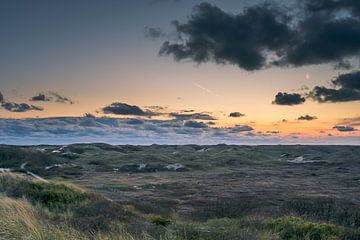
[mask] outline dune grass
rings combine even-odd
[[[26,239],[35,240],[56,239],[63,240],[87,239],[85,235],[67,226],[56,225],[47,223],[41,220],[34,207],[30,203],[23,199],[16,200],[8,197],[0,197],[0,239]]]
[[[130,203],[122,205],[94,193],[89,192],[74,185],[58,182],[45,183],[17,174],[0,174],[0,204],[0,239],[58,240],[88,240],[200,240],[355,240],[360,239],[360,233],[357,226],[358,216],[353,206],[343,206],[339,211],[337,204],[329,203],[324,216],[323,205],[299,203],[292,205],[291,209],[285,206],[283,215],[277,217],[249,211],[254,208],[254,204],[247,203],[244,199],[240,202],[234,201],[217,202],[210,206],[206,212],[194,212],[199,216],[186,218],[178,215],[160,215],[139,209]],[[334,218],[340,219],[336,224],[329,223]],[[347,222],[342,220],[342,216],[348,218]],[[353,209],[352,214],[344,214],[350,212],[350,207]],[[310,212],[319,216],[309,215]]]
[[[0,191],[6,194],[7,196],[17,198],[25,198],[34,203],[39,203],[45,206],[51,211],[63,211],[77,207],[84,202],[88,201],[90,197],[88,193],[72,186],[64,183],[46,183],[44,182],[31,180],[27,178],[17,174],[2,174],[0,177]]]

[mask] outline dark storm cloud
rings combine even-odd
[[[107,106],[102,109],[105,114],[127,115],[142,116],[150,116],[155,115],[151,112],[146,112],[144,111],[139,107],[135,105],[131,105],[124,103],[116,102]]]
[[[311,12],[317,13],[322,12],[332,13],[336,12],[340,10],[346,10],[350,11],[355,15],[360,15],[360,2],[357,0],[308,0],[306,3],[306,8]]]
[[[358,130],[350,126],[334,126],[333,128],[341,132],[353,132]]]
[[[292,93],[280,92],[275,96],[275,101],[274,99],[273,104],[280,105],[297,105],[301,104],[305,102],[305,98],[301,96],[301,95],[297,93]]]
[[[208,114],[204,113],[193,113],[189,114],[181,113],[170,113],[169,115],[172,117],[176,118],[178,120],[215,120],[217,119]]]
[[[283,59],[281,64],[285,65],[302,66],[312,64],[317,64],[337,62],[341,61],[347,57],[358,56],[360,49],[360,21],[357,19],[348,19],[348,18],[331,21],[328,20],[328,16],[320,17],[314,16],[302,23],[301,33],[299,31],[299,38],[297,44],[289,50],[285,58]]]
[[[340,61],[334,65],[334,69],[337,70],[350,70],[352,67],[353,69],[353,67],[350,61],[346,60],[342,60]]]
[[[301,121],[302,120],[308,121],[315,120],[318,118],[316,116],[304,115],[305,116],[300,116],[297,120]]]
[[[43,108],[41,107],[36,106],[27,104],[25,103],[21,103],[5,102],[3,101],[1,105],[5,110],[12,112],[25,112],[34,110],[39,111],[43,111]]]
[[[360,51],[360,19],[358,18],[359,10],[359,1],[355,0],[306,0],[304,9],[302,9],[304,18],[300,20],[296,27],[296,40],[293,45],[286,49],[286,53],[281,60],[281,65],[304,66],[302,65],[329,63],[334,63],[341,67],[348,67],[346,58],[357,57]],[[344,14],[344,10],[349,12]]]
[[[246,115],[239,112],[231,112],[229,115],[229,117],[241,117]]]
[[[263,68],[267,64],[265,51],[269,51],[276,52],[284,47],[291,39],[293,34],[287,23],[288,17],[275,9],[265,5],[252,7],[245,10],[242,14],[236,15],[226,13],[219,8],[208,3],[202,3],[194,7],[194,11],[187,23],[172,22],[180,37],[177,43],[165,42],[161,48],[160,55],[173,55],[176,60],[191,59],[198,63],[202,63],[211,61],[222,64],[233,64],[247,70],[255,70]]]
[[[190,121],[188,121],[184,123],[185,128],[186,127],[195,128],[208,128],[208,125],[202,122]]]
[[[309,96],[316,101],[321,102],[342,102],[355,101],[360,100],[360,71],[356,71],[358,72],[354,72],[340,75],[336,78],[331,81],[333,87],[331,88],[321,86],[317,86],[310,92]]]
[[[237,15],[225,12],[219,8],[208,3],[203,3],[195,6],[192,14],[186,22],[182,23],[174,20],[173,24],[179,37],[177,41],[165,41],[160,50],[160,55],[172,55],[176,61],[190,59],[197,63],[212,62],[220,64],[232,64],[246,70],[257,70],[273,66],[299,66],[328,63],[337,64],[342,67],[350,67],[346,64],[346,59],[359,56],[360,50],[360,33],[359,0],[328,1],[322,0],[312,1],[308,0],[297,5],[302,7],[296,11],[302,13],[292,16],[290,12],[270,4],[257,5],[247,8]],[[343,16],[344,10],[349,12]]]

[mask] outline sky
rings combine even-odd
[[[216,144],[220,143],[243,144],[360,144],[360,2],[356,0],[325,0],[281,1],[220,0],[206,1],[184,0],[33,0],[3,0],[0,4],[0,144],[64,144],[76,142],[106,142],[116,144]]]

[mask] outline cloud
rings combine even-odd
[[[353,66],[350,61],[346,60],[340,60],[339,62],[334,65],[334,69],[337,70],[351,70],[349,69],[353,68]]]
[[[210,121],[205,124],[209,125],[216,125],[216,122]]]
[[[310,11],[314,13],[324,12],[331,13],[335,13],[341,10],[346,10],[350,11],[355,15],[360,16],[360,2],[356,0],[311,0],[307,0],[306,3],[306,8]]]
[[[208,125],[202,122],[190,121],[188,121],[184,123],[185,128],[186,127],[195,128],[208,128]]]
[[[334,126],[333,128],[341,132],[353,132],[358,130],[350,126]]]
[[[72,104],[74,103],[70,98],[62,96],[59,93],[55,92],[50,92],[50,94],[54,97],[54,101],[60,103],[67,103]]]
[[[194,11],[187,23],[172,22],[175,28],[180,37],[177,42],[172,43],[168,41],[163,44],[160,51],[160,55],[173,55],[176,60],[190,59],[198,63],[202,63],[212,61],[219,64],[231,64],[236,65],[246,70],[256,70],[265,67],[266,63],[266,59],[265,50],[275,52],[283,47],[292,37],[291,30],[287,24],[287,17],[283,14],[265,5],[252,7],[247,9],[242,13],[238,15],[229,14],[217,7],[208,3],[202,3],[194,7]]]
[[[154,105],[156,106],[147,106],[144,108],[149,109],[152,111],[160,112],[165,110],[168,108],[166,107],[160,106]]]
[[[1,92],[0,93],[0,107],[8,111],[13,112],[25,112],[34,110],[38,111],[42,111],[45,110],[41,107],[24,103],[16,103],[5,100],[5,99]]]
[[[229,130],[232,132],[246,132],[255,130],[250,126],[246,125],[237,125]]]
[[[300,120],[310,121],[315,120],[318,118],[316,116],[304,115],[305,116],[301,116],[296,120],[302,121]]]
[[[193,113],[189,114],[181,113],[170,113],[169,116],[173,117],[178,120],[217,120],[216,118],[208,114],[204,113]]]
[[[262,69],[274,66],[283,67],[291,66],[295,67],[307,65],[330,63],[343,65],[347,58],[358,57],[360,50],[360,33],[359,2],[355,0],[316,0],[307,0],[296,5],[301,8],[291,11],[269,4],[256,5],[245,9],[238,14],[228,13],[218,7],[208,3],[202,3],[194,7],[193,12],[186,22],[173,21],[173,25],[178,35],[178,39],[165,41],[160,49],[160,55],[172,55],[178,61],[189,59],[197,63],[213,62],[219,64],[227,64],[236,65],[240,68],[250,71]]]
[[[356,101],[360,100],[360,71],[355,71],[357,72],[353,72],[339,75],[339,76],[331,81],[333,88],[331,88],[320,86],[316,86],[308,95],[313,99],[321,103],[326,102],[341,102]]]
[[[309,98],[317,102],[322,103],[332,103],[341,102],[360,101],[360,71],[354,71],[349,73],[339,74],[338,76],[331,80],[330,87],[320,86],[316,86],[310,91],[305,94],[306,98]],[[299,94],[295,93],[291,94],[279,92],[276,96],[273,102],[274,104],[283,105],[294,105],[304,103],[306,99]]]
[[[95,118],[96,116],[94,114],[90,113],[85,113],[84,116],[86,118]]]
[[[39,95],[34,96],[29,100],[32,101],[49,101],[52,100],[48,97],[44,95],[46,94],[42,93],[37,94]]]
[[[139,107],[135,105],[131,105],[124,103],[116,102],[107,106],[102,109],[105,114],[125,115],[144,116],[151,116],[155,114],[149,111],[146,112],[144,111]]]
[[[328,16],[320,17],[315,15],[304,21],[302,24],[301,32],[299,32],[299,40],[297,40],[297,44],[288,52],[282,63],[285,65],[301,66],[313,64],[317,64],[338,62],[343,60],[343,58],[355,56],[359,53],[360,47],[360,21],[356,19],[340,19],[332,21],[328,21]]]
[[[192,82],[193,85],[198,88],[207,93],[216,97],[219,97],[220,95],[215,93],[211,90],[203,86],[198,83],[194,82]]]
[[[184,122],[179,120],[157,120],[146,118],[124,118],[92,117],[57,117],[53,118],[0,119],[0,143],[9,144],[25,145],[42,144],[68,144],[82,142],[103,142],[113,144],[217,144],[221,143],[234,144],[292,144],[296,143],[311,144],[359,144],[360,136],[353,134],[350,136],[334,136],[330,139],[325,136],[319,140],[319,137],[305,139],[304,137],[293,139],[294,134],[285,135],[281,137],[275,134],[267,134],[259,133],[254,131],[250,134],[247,134],[254,129],[247,125],[240,125],[233,127],[218,128],[205,126],[198,128],[184,126]]]
[[[127,124],[134,125],[139,125],[144,124],[144,120],[140,119],[132,118],[128,119],[127,118],[124,122]]]
[[[1,106],[6,110],[12,112],[25,112],[34,110],[39,111],[43,111],[43,108],[41,107],[36,106],[27,104],[25,103],[20,103],[6,102],[2,102]]]
[[[235,118],[244,116],[246,115],[239,112],[231,112],[229,115],[229,117],[235,117]]]
[[[157,27],[147,27],[149,26],[145,27],[145,36],[149,38],[154,39],[162,38],[166,37],[166,35],[162,30],[161,28]]]
[[[360,126],[360,117],[355,117],[351,118],[346,118],[342,120],[337,124],[341,125],[356,126]]]
[[[71,104],[75,103],[70,98],[66,97],[63,96],[56,92],[51,91],[47,93],[40,93],[30,98],[30,101],[44,102],[48,102],[53,101],[53,102],[62,103],[67,104],[65,103]]]
[[[297,105],[301,104],[305,102],[305,98],[301,96],[301,95],[297,93],[292,93],[280,92],[275,96],[275,101],[274,99],[273,104],[280,105]]]
[[[266,131],[267,134],[278,134],[282,132],[278,131],[274,131],[276,130],[272,131]]]

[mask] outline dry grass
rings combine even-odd
[[[41,223],[37,220],[33,210],[33,208],[30,204],[23,200],[14,200],[5,196],[0,199],[0,235],[2,239],[22,239],[26,236],[26,238],[31,239],[45,239]]]
[[[8,197],[0,196],[0,240],[17,240],[21,239],[25,240],[134,240],[140,238],[135,238],[128,233],[126,231],[120,224],[112,224],[110,231],[102,232],[89,232],[87,233],[79,231],[65,224],[57,225],[46,221],[41,218],[39,212],[43,211],[33,206],[24,199],[13,199]],[[141,239],[151,240],[151,238],[144,235]]]

